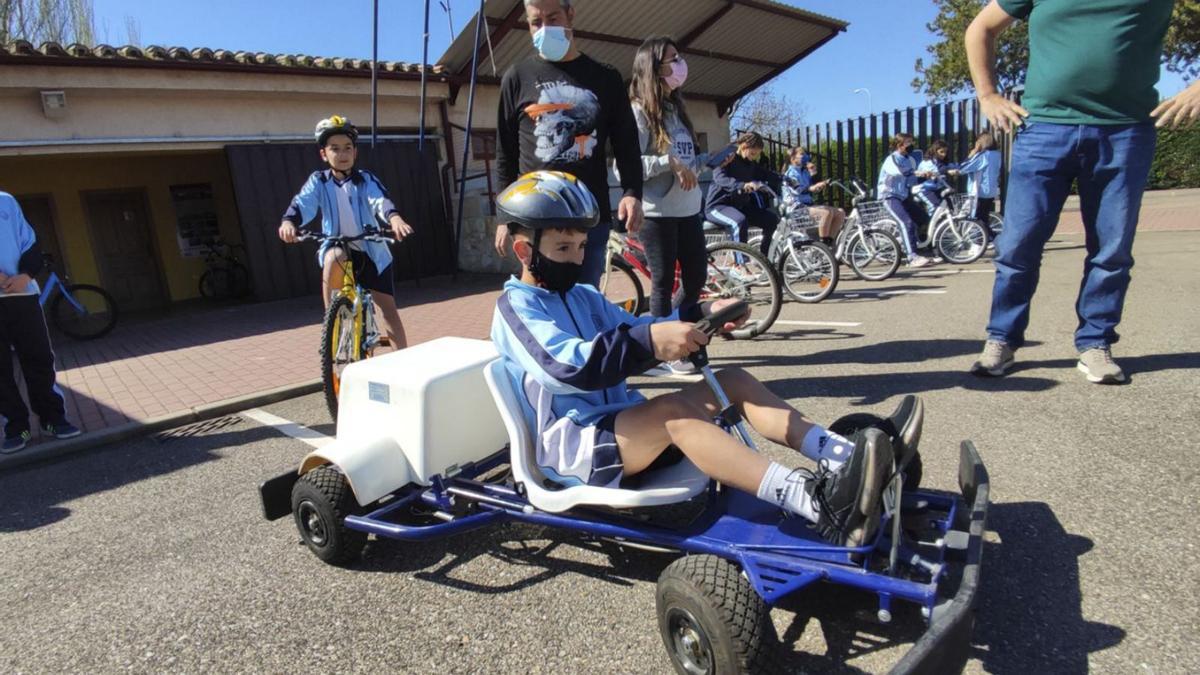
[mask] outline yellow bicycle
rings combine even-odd
[[[350,244],[357,241],[378,241],[386,244],[394,241],[373,231],[350,237],[305,234],[299,239],[326,242],[347,252],[346,259],[342,262],[343,274],[341,287],[333,291],[329,305],[324,317],[320,352],[322,381],[326,403],[332,418],[336,423],[342,371],[351,363],[369,358],[377,347],[386,344],[387,338],[379,333],[370,291],[359,284],[354,272],[354,256]]]

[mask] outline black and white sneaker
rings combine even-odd
[[[825,464],[818,468],[813,480],[808,481],[805,487],[817,509],[818,520],[814,527],[825,540],[839,546],[860,547],[872,540],[879,524],[883,487],[894,469],[894,459],[891,441],[884,431],[873,427],[861,430],[856,436],[855,448],[850,460],[836,470],[829,470]]]

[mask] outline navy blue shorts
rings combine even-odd
[[[377,270],[375,264],[365,252],[351,249],[350,254],[355,276],[359,285],[369,290],[385,293],[394,297],[394,282],[390,263],[383,271]]]

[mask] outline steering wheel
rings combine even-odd
[[[740,300],[712,313],[695,323],[694,327],[710,338],[714,337],[726,323],[730,322],[749,314],[750,308],[746,302]],[[703,345],[699,350],[689,355],[688,360],[699,369],[708,364],[707,348]]]

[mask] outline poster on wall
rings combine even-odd
[[[177,229],[177,237],[182,255],[186,257],[202,257],[206,251],[206,243],[217,240],[220,234],[217,215],[210,184],[171,185],[170,192],[176,215]]]

